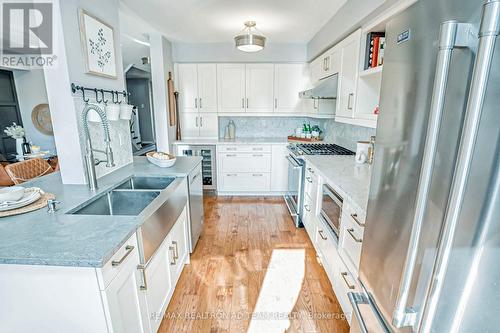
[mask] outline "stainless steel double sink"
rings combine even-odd
[[[151,177],[133,176],[124,180],[111,189],[86,202],[70,211],[66,214],[97,216],[131,216],[138,220],[140,226],[137,230],[137,234],[141,264],[146,267],[150,260],[183,212],[188,203],[188,189],[186,177],[182,178],[174,177]]]
[[[82,215],[105,215],[128,216],[135,216],[140,214],[155,198],[159,196],[160,192],[169,186],[175,179],[174,177],[141,177],[133,176],[112,189],[97,197],[85,203],[74,210],[69,212],[69,214]]]

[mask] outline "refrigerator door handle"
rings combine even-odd
[[[411,233],[399,291],[391,323],[398,328],[415,325],[418,316],[416,311],[407,305],[418,254],[418,249],[426,208],[426,204],[432,179],[433,169],[442,117],[453,49],[459,47],[471,47],[472,38],[472,25],[455,21],[447,21],[442,23],[440,31],[436,69],[432,96],[430,113],[420,174],[419,178]]]
[[[437,252],[430,284],[427,290],[426,301],[422,310],[421,326],[419,332],[430,332],[435,316],[438,303],[443,287],[445,277],[453,246],[453,242],[459,219],[467,185],[483,107],[497,37],[500,33],[500,0],[492,0],[484,3],[479,34],[479,44],[474,66],[467,104],[465,117],[462,127],[462,133],[449,197],[444,217],[441,237],[437,247]]]
[[[359,324],[360,331],[363,333],[370,333],[367,326],[359,307],[360,304],[369,305],[373,313],[377,319],[383,332],[388,333],[392,331],[388,328],[387,324],[381,316],[377,308],[372,301],[368,295],[364,292],[348,292],[348,297],[353,309],[354,314]]]

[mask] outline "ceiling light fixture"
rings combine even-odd
[[[234,37],[236,48],[241,51],[248,52],[256,52],[261,50],[265,47],[266,37],[261,34],[256,28],[256,21],[247,21],[244,23],[245,27],[240,34]]]

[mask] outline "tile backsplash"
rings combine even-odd
[[[256,138],[263,137],[285,137],[292,134],[297,127],[302,126],[304,122],[308,122],[312,125],[319,125],[320,128],[324,128],[325,119],[316,119],[305,117],[219,117],[219,137],[224,139],[225,129],[231,119],[234,121],[236,129],[236,137]]]
[[[231,119],[235,124],[237,137],[255,138],[260,137],[285,137],[293,133],[295,128],[303,125],[304,122],[308,122],[312,125],[317,125],[324,131],[323,135],[326,142],[332,142],[340,145],[352,150],[356,150],[356,142],[362,140],[369,140],[370,136],[374,136],[376,131],[375,129],[336,122],[332,119],[318,119],[307,117],[219,117],[219,137],[223,139],[225,132],[225,128]]]
[[[356,145],[357,141],[368,141],[370,137],[376,135],[376,129],[366,127],[358,126],[342,123],[337,122],[332,119],[330,119],[325,122],[324,129],[325,134],[323,139],[328,142],[333,142],[339,145],[354,151],[356,150]]]

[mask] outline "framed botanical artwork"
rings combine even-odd
[[[88,73],[117,79],[116,54],[114,35],[114,31],[112,27],[84,10],[79,10],[80,22],[80,31],[82,47],[85,59],[86,71]]]

